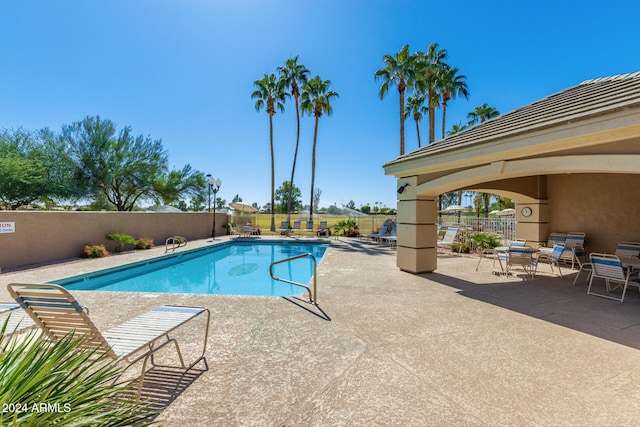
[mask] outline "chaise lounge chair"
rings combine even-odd
[[[201,361],[208,367],[205,357],[211,311],[204,307],[193,307],[168,305],[157,307],[120,325],[101,333],[89,317],[87,308],[81,306],[75,298],[62,286],[50,284],[20,284],[14,283],[8,285],[9,293],[49,339],[58,341],[73,330],[77,336],[84,336],[84,346],[96,350],[96,354],[104,354],[117,361],[125,361],[128,368],[142,359],[143,363],[136,400],[139,401],[148,361],[155,366],[153,355],[167,344],[174,343],[182,368],[189,370]],[[202,352],[189,367],[185,365],[177,340],[169,335],[179,327],[199,316],[206,312],[206,324]]]
[[[443,238],[437,242],[438,253],[444,253],[445,248],[451,249],[452,244],[454,244],[458,232],[458,228],[451,227],[447,229]]]

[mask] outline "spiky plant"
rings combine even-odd
[[[115,365],[113,361],[82,346],[82,340],[71,333],[58,342],[52,342],[34,331],[24,334],[8,335],[6,320],[0,329],[0,409],[0,426],[42,426],[46,425],[69,426],[111,426],[150,425],[157,414],[146,405],[137,405],[128,382],[118,381],[122,368]]]

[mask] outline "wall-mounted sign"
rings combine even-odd
[[[0,234],[3,233],[14,233],[15,231],[15,222],[0,222]]]

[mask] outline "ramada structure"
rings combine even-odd
[[[546,241],[550,232],[586,232],[586,251],[612,252],[619,241],[640,241],[640,72],[589,80],[390,161],[384,165],[385,174],[396,176],[398,188],[398,236],[397,267],[412,273],[432,272],[437,268],[437,199],[439,194],[461,190],[488,192],[512,198],[516,203],[516,235],[533,243]]]

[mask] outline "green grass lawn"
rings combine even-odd
[[[270,232],[271,218],[271,214],[247,214],[243,215],[233,215],[231,220],[234,224],[239,225],[250,223],[255,226],[259,227],[263,235],[274,234],[281,234],[277,231],[274,233]],[[358,222],[358,228],[361,233],[371,233],[376,231],[383,224],[385,220],[392,216],[378,215],[363,217],[350,217]],[[333,229],[333,225],[342,220],[350,218],[344,215],[320,215],[314,214],[313,218],[314,224],[314,230],[318,229],[320,221],[326,221],[329,228]],[[302,229],[306,229],[306,223],[308,219],[308,215],[291,214],[291,226],[294,221],[300,220]],[[276,231],[280,226],[282,221],[286,221],[286,214],[276,214],[274,217]]]

